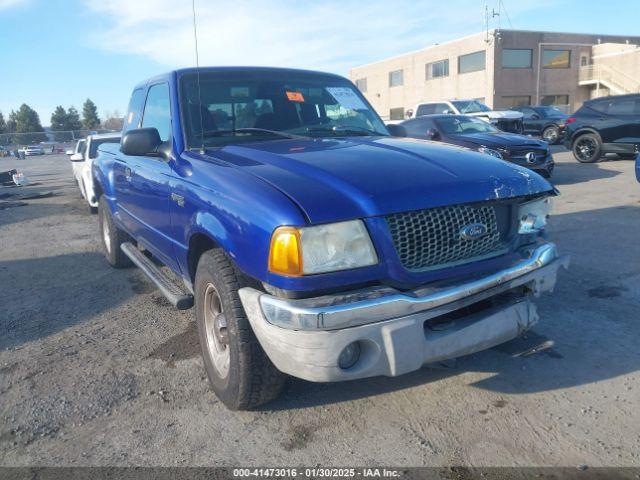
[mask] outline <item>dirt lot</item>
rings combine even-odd
[[[54,197],[22,201],[26,204],[8,206],[1,197],[18,189],[0,189],[0,465],[405,465],[567,465],[640,465],[640,348],[640,185],[635,180],[632,162],[614,160],[592,165],[578,164],[560,148],[554,181],[563,194],[558,198],[550,232],[562,251],[573,256],[570,271],[561,274],[556,292],[538,302],[542,321],[527,337],[461,360],[447,368],[427,369],[398,378],[378,378],[348,383],[316,384],[292,379],[282,398],[256,412],[229,412],[209,390],[199,353],[192,311],[175,312],[138,270],[111,270],[99,250],[96,222],[72,182],[69,163],[65,156],[48,156],[18,161],[0,158],[0,171],[19,165],[36,184],[19,191],[53,191]],[[528,356],[522,353],[549,340],[556,345]]]

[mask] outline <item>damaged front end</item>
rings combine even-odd
[[[240,297],[255,334],[272,362],[283,372],[312,381],[337,381],[381,375],[394,376],[418,369],[423,365],[474,353],[515,338],[533,326],[539,320],[532,298],[553,290],[559,268],[568,266],[569,257],[558,255],[554,244],[544,243],[518,251],[522,258],[510,267],[461,281],[439,282],[409,291],[401,291],[387,287],[373,287],[355,292],[295,300],[284,299],[250,288],[240,289]],[[351,363],[344,364],[345,351],[355,358]]]

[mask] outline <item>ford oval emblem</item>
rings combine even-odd
[[[476,240],[482,237],[487,234],[488,230],[487,226],[481,223],[474,223],[464,226],[460,231],[460,237],[465,240]]]

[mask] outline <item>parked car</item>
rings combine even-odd
[[[528,168],[550,179],[555,164],[547,143],[541,140],[537,140],[526,136],[504,132],[484,121],[477,118],[463,115],[446,115],[430,115],[408,120],[398,124],[405,128],[407,137],[437,141],[469,148]]]
[[[476,100],[453,100],[451,101],[429,102],[424,102],[417,104],[411,113],[410,118],[414,118],[427,115],[440,114],[454,114],[458,115],[462,114],[480,118],[492,124],[502,131],[514,133],[523,133],[523,113],[509,110],[503,111],[495,111],[483,103]]]
[[[91,168],[93,161],[97,156],[98,147],[105,143],[120,144],[120,133],[109,133],[105,134],[90,135],[83,139],[78,141],[76,145],[75,151],[71,152],[70,157],[74,178],[83,198],[88,202],[91,213],[97,213],[98,202],[95,194]]]
[[[596,162],[606,153],[616,153],[620,158],[634,159],[640,149],[640,94],[630,94],[615,96],[603,97],[587,101],[566,121],[565,146],[572,151],[574,156],[579,162],[586,163]]]
[[[523,112],[523,134],[535,135],[539,136],[549,144],[553,144],[560,143],[564,136],[566,119],[569,117],[558,108],[553,106],[519,106],[510,108],[511,110]]]
[[[32,146],[27,146],[22,149],[23,152],[25,156],[44,155],[45,153],[44,149],[40,146],[34,145],[30,145]]]
[[[543,236],[555,189],[545,179],[520,167],[469,150],[391,137],[382,121],[352,83],[336,75],[289,69],[227,67],[178,70],[136,85],[129,104],[121,145],[103,144],[93,165],[102,245],[108,262],[116,268],[135,263],[179,310],[194,306],[204,364],[213,389],[224,404],[233,409],[249,409],[278,396],[287,374],[319,383],[382,375],[395,376],[419,369],[422,365],[479,351],[521,335],[539,319],[531,297],[553,288],[558,268],[568,263]]]

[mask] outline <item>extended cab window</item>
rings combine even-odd
[[[171,137],[171,120],[170,105],[169,88],[166,83],[154,85],[149,88],[143,116],[142,128],[156,128],[160,135],[161,141],[168,141]]]

